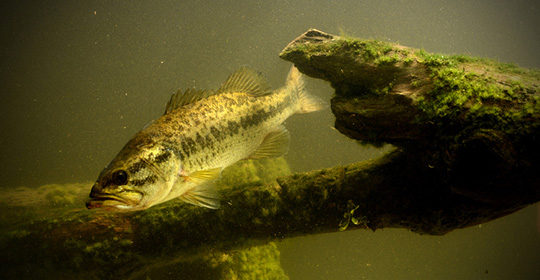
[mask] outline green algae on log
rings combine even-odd
[[[163,271],[181,271],[182,277],[193,279],[288,279],[279,263],[279,251],[271,241],[277,237],[270,231],[272,224],[265,221],[266,217],[275,215],[279,208],[275,206],[277,184],[275,177],[290,174],[288,165],[283,158],[266,160],[242,161],[223,171],[223,179],[218,182],[222,199],[222,206],[218,211],[191,205],[175,200],[138,212],[114,213],[102,211],[90,211],[83,206],[91,184],[50,185],[35,189],[24,188],[4,193],[0,198],[0,260],[5,268],[0,271],[0,279],[145,279],[167,275]]]
[[[467,197],[473,201],[511,209],[529,204],[540,200],[540,90],[540,71],[520,68],[514,65],[502,63],[487,59],[456,55],[430,54],[424,51],[386,42],[335,36],[312,28],[290,43],[280,54],[281,58],[293,62],[299,70],[309,76],[329,81],[336,92],[331,101],[331,107],[336,119],[335,127],[342,133],[354,139],[373,144],[390,143],[409,152],[411,164],[428,166],[439,174],[426,188],[445,188],[454,195]],[[412,171],[418,176],[423,176],[420,170]]]

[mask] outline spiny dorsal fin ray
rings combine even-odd
[[[204,90],[200,90],[189,88],[183,94],[180,89],[176,94],[173,94],[168,102],[166,107],[165,114],[177,109],[188,104],[195,102],[216,94],[214,91]]]
[[[221,86],[217,93],[227,93],[240,92],[249,94],[255,96],[259,96],[266,95],[271,93],[271,88],[263,77],[257,72],[251,69],[246,67],[242,67],[229,76],[225,82]]]

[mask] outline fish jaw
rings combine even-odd
[[[144,195],[140,192],[136,191],[131,191],[127,190],[122,192],[122,196],[98,192],[94,186],[90,194],[90,199],[86,203],[86,207],[89,209],[100,209],[110,211],[131,211],[142,210],[148,208],[141,205]]]

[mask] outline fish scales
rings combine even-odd
[[[175,130],[172,134],[173,145],[179,147],[183,158],[187,159],[183,165],[186,171],[210,169],[222,166],[227,166],[250,155],[264,139],[265,132],[281,124],[293,112],[297,110],[286,94],[276,94],[260,97],[249,96],[244,93],[231,93],[214,96],[198,103],[188,110],[200,112],[196,119],[204,119],[199,126],[192,126],[187,123],[184,130]],[[178,115],[178,119],[185,120],[182,116],[187,113],[179,110],[173,114]],[[221,103],[225,104],[226,110],[219,110]],[[156,129],[168,125],[159,123]],[[265,104],[277,104],[265,108]],[[212,157],[204,157],[212,152]]]
[[[212,208],[219,208],[219,201],[212,182],[218,178],[221,170],[240,160],[250,158],[254,159],[272,157],[283,155],[288,150],[289,134],[282,124],[290,115],[297,113],[308,113],[322,109],[324,105],[321,101],[307,94],[304,87],[301,75],[294,66],[290,72],[285,86],[273,92],[269,91],[268,87],[260,75],[251,70],[243,68],[232,74],[217,92],[187,90],[183,95],[177,94],[172,96],[167,106],[166,113],[132,137],[120,152],[101,173],[92,189],[87,207],[118,211],[142,210],[177,197],[192,204]]]

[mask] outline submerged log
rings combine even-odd
[[[349,137],[371,144],[390,143],[397,147],[382,158],[327,169],[290,175],[283,159],[241,162],[224,171],[221,188],[222,207],[217,211],[172,201],[139,212],[125,213],[110,213],[86,210],[83,202],[91,184],[76,186],[72,192],[66,186],[49,187],[42,190],[23,190],[11,197],[0,199],[0,260],[3,264],[2,279],[41,277],[58,278],[144,278],[148,270],[177,263],[198,276],[231,279],[241,278],[241,272],[259,277],[286,278],[279,266],[278,253],[271,241],[294,236],[355,229],[406,228],[418,233],[438,235],[491,220],[518,210],[540,199],[540,144],[539,72],[487,60],[458,56],[431,55],[423,51],[387,43],[338,37],[311,29],[294,41],[282,52],[281,57],[291,61],[307,75],[328,80],[337,91],[332,103],[337,129]],[[33,207],[26,205],[31,197],[36,198]],[[17,196],[26,203],[16,204]],[[203,269],[192,270],[197,265]]]
[[[427,166],[438,174],[425,186],[426,190],[441,187],[456,196],[463,196],[479,203],[512,209],[538,201],[540,197],[540,71],[520,68],[514,65],[501,63],[492,60],[456,55],[429,54],[424,51],[390,43],[336,36],[313,29],[303,34],[288,45],[279,56],[294,63],[300,71],[312,77],[329,81],[336,92],[331,102],[332,111],[336,117],[335,127],[343,134],[366,143],[390,143],[403,149],[410,155],[408,165]],[[424,169],[410,170],[417,176],[423,176]]]

